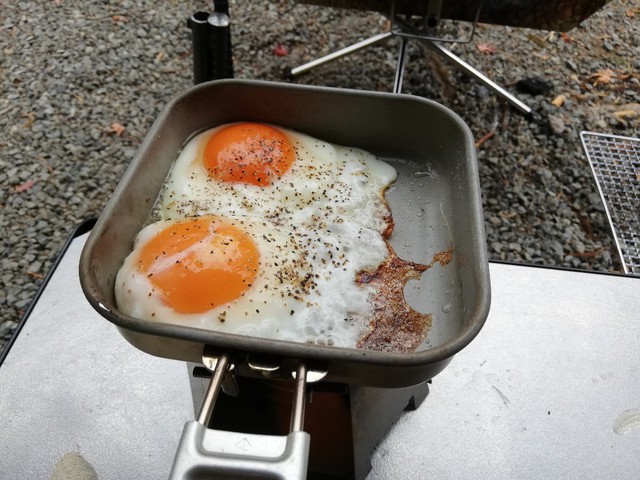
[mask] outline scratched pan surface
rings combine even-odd
[[[155,121],[137,154],[98,220],[84,248],[80,262],[80,279],[85,296],[99,313],[117,326],[123,336],[137,348],[154,355],[199,363],[205,346],[230,353],[240,372],[247,371],[248,358],[279,363],[285,369],[300,359],[313,369],[327,371],[329,380],[379,387],[409,386],[429,379],[441,371],[456,353],[466,346],[479,332],[488,314],[490,299],[490,286],[474,142],[469,129],[457,115],[439,104],[413,96],[253,81],[225,80],[202,84],[173,99]],[[214,126],[237,121],[266,122],[297,130],[330,142],[366,149],[386,160],[398,170],[398,179],[386,193],[396,225],[390,241],[401,258],[428,264],[436,253],[452,249],[452,261],[445,266],[436,265],[405,287],[405,295],[410,305],[418,310],[433,313],[433,324],[426,341],[415,353],[391,353],[278,341],[224,333],[172,323],[147,321],[122,314],[115,306],[114,281],[117,271],[132,247],[134,238],[147,218],[173,162],[186,141],[195,133]]]

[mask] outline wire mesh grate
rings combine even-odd
[[[616,244],[624,267],[625,273],[640,276],[640,139],[634,138],[588,132],[581,132],[582,143],[590,164],[612,228]]]

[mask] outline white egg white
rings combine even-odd
[[[278,225],[315,226],[323,222],[333,223],[339,218],[345,218],[382,233],[387,227],[388,207],[384,199],[384,191],[396,179],[397,173],[393,167],[362,150],[334,145],[294,131],[280,128],[289,138],[296,151],[296,159],[288,172],[268,186],[220,182],[210,179],[202,162],[202,153],[207,142],[222,126],[203,132],[191,139],[181,152],[173,167],[167,180],[159,214],[162,219],[180,218],[214,212],[223,216],[251,216],[268,220]]]

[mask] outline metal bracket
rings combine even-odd
[[[426,40],[450,43],[467,43],[471,41],[475,33],[482,6],[483,1],[479,0],[474,18],[466,37],[457,37],[457,38],[438,36],[435,31],[441,26],[442,19],[441,14],[443,0],[430,0],[425,3],[425,9],[423,14],[419,16],[417,22],[413,21],[410,16],[404,16],[404,20],[395,10],[395,0],[391,2],[390,12],[387,17],[391,23],[391,32],[395,35],[402,37],[420,40]],[[405,27],[407,24],[411,25],[411,32],[407,31]],[[403,23],[399,23],[402,19]]]

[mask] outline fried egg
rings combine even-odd
[[[160,221],[147,226],[137,234],[133,251],[126,259],[116,278],[115,289],[116,301],[121,311],[133,317],[259,337],[351,347],[368,331],[368,319],[373,318],[375,286],[355,282],[358,272],[368,271],[373,274],[388,256],[386,244],[379,234],[354,222],[336,224],[324,231],[302,228],[285,228],[249,217],[232,219],[213,214],[182,219]]]
[[[256,123],[239,123],[210,129],[192,138],[182,150],[170,173],[160,207],[160,219],[172,219],[214,212],[227,217],[250,216],[267,220],[277,225],[317,225],[324,222],[334,223],[336,219],[345,218],[387,235],[392,227],[390,211],[384,198],[384,192],[397,176],[395,169],[364,150],[334,145],[291,130]]]
[[[427,266],[400,260],[387,240],[393,229],[393,218],[383,195],[397,176],[395,169],[364,150],[334,145],[291,130],[255,123],[238,123],[212,128],[193,137],[182,149],[169,174],[155,210],[153,222],[139,232],[132,251],[117,274],[115,292],[118,309],[137,318],[265,338],[388,351],[413,351],[423,343],[431,324],[431,314],[414,311],[403,298],[404,284],[446,257],[436,258]]]

